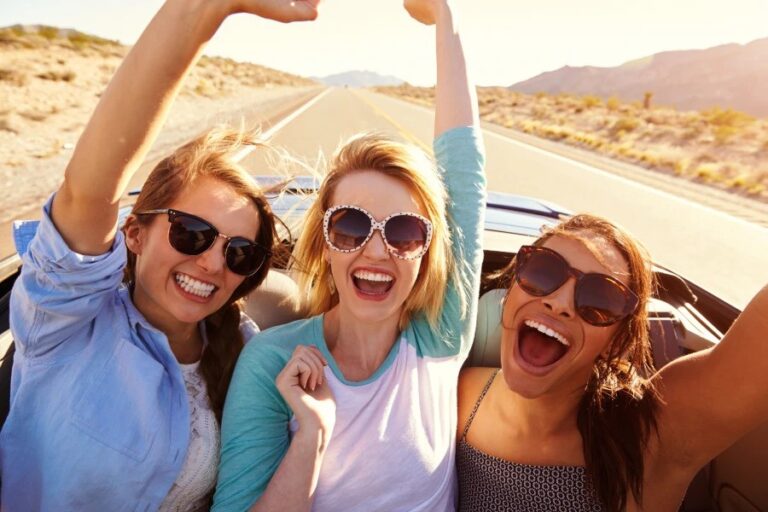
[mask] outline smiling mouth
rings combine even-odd
[[[537,322],[531,320],[527,320],[520,325],[518,332],[518,344],[520,356],[525,363],[534,367],[541,368],[547,367],[555,364],[569,351],[570,344],[566,338],[561,334]]]
[[[215,285],[203,282],[193,278],[192,277],[182,273],[176,273],[174,277],[178,285],[186,292],[201,298],[208,298],[217,288]]]
[[[395,281],[394,277],[383,273],[364,270],[358,270],[353,273],[352,278],[353,283],[357,290],[366,295],[383,295],[390,291],[393,286]]]

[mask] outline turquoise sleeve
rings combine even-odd
[[[292,413],[280,394],[274,380],[290,358],[291,349],[271,343],[273,335],[270,329],[254,336],[247,344],[238,360],[230,386],[224,408],[221,435],[221,456],[217,486],[212,511],[245,511],[261,497],[287,451],[290,442],[289,423]]]
[[[485,159],[481,130],[477,127],[459,127],[447,131],[434,141],[434,152],[448,195],[447,211],[452,240],[452,247],[457,266],[455,275],[450,276],[437,334],[431,329],[425,319],[417,318],[409,327],[408,339],[415,339],[422,355],[433,357],[444,357],[458,354],[467,355],[474,335],[481,270],[483,257],[482,242],[486,203],[486,180],[484,172]],[[463,290],[463,297],[458,293]]]

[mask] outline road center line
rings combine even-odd
[[[352,90],[351,92],[365,103],[378,115],[382,117],[396,128],[406,139],[415,144],[425,151],[427,154],[432,155],[433,151],[431,147],[426,144],[377,106],[356,91]]]

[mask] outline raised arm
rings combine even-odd
[[[51,218],[71,250],[84,254],[100,254],[108,249],[115,234],[119,200],[155,139],[181,86],[182,81],[201,53],[206,43],[231,13],[250,13],[284,22],[314,19],[319,0],[292,1],[288,0],[167,0],[127,56],[108,86],[79,141],[65,173],[64,181],[54,199]]]
[[[657,375],[666,404],[663,408],[660,422],[661,452],[678,459],[670,462],[679,462],[690,470],[695,471],[743,435],[768,419],[768,287],[764,287],[750,302],[719,344],[711,349],[677,360],[666,367]]]
[[[435,138],[454,127],[479,125],[477,106],[476,91],[467,69],[466,61],[454,11],[453,1],[447,0],[405,0],[404,5],[412,17],[425,24],[436,24],[436,45],[437,67],[435,128]]]

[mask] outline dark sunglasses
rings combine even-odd
[[[360,207],[349,205],[337,205],[325,211],[323,222],[323,230],[326,243],[334,250],[347,253],[359,250],[371,239],[375,230],[380,232],[389,252],[399,258],[408,260],[417,259],[425,254],[429,246],[432,235],[432,225],[429,220],[415,213],[409,212],[403,212],[390,215],[380,222],[376,221],[370,213]]]
[[[517,284],[528,294],[539,297],[546,296],[561,288],[571,276],[576,279],[574,301],[577,313],[586,322],[595,326],[608,326],[616,323],[633,313],[638,306],[639,300],[636,294],[620,281],[608,275],[599,273],[585,273],[570,266],[563,256],[548,248],[533,246],[522,246],[516,256],[514,271]]]
[[[181,211],[170,209],[156,209],[139,212],[135,215],[167,214],[170,225],[168,238],[171,246],[180,253],[187,255],[198,255],[212,247],[218,237],[224,238],[226,242],[224,252],[227,267],[234,273],[245,276],[251,276],[257,272],[271,255],[270,250],[260,244],[242,237],[232,237],[219,233],[215,227],[202,218]]]

